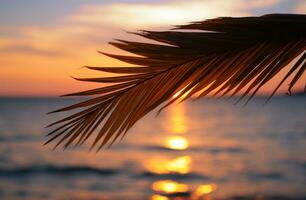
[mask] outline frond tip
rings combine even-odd
[[[113,144],[118,138],[122,138],[135,123],[149,112],[161,105],[165,107],[180,99],[184,100],[196,94],[200,97],[208,95],[234,95],[243,90],[242,98],[247,98],[248,102],[257,92],[263,86],[291,62],[296,61],[272,93],[271,97],[288,78],[292,77],[289,86],[289,92],[304,73],[306,68],[306,15],[274,14],[258,17],[247,17],[233,18],[227,17],[212,19],[181,26],[176,26],[175,30],[158,32],[154,31],[145,31],[135,34],[164,44],[155,44],[117,40],[110,44],[138,56],[126,56],[103,53],[116,59],[139,66],[133,67],[87,67],[87,69],[110,73],[115,73],[122,76],[76,79],[82,81],[107,83],[109,85],[86,91],[69,94],[67,96],[96,96],[88,100],[54,111],[58,112],[81,109],[75,113],[50,125],[55,127],[48,135],[47,144],[57,139],[56,147],[62,143],[65,148],[73,144],[80,145],[94,135],[93,141],[91,148],[100,149],[104,146]],[[181,33],[178,28],[185,31]]]

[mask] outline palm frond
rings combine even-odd
[[[199,98],[208,95],[234,95],[246,88],[243,92],[241,99],[246,97],[248,102],[258,91],[262,87],[292,61],[298,59],[272,93],[271,97],[283,83],[290,77],[289,92],[306,70],[306,15],[272,14],[259,17],[244,17],[238,18],[224,17],[178,26],[169,31],[145,31],[133,33],[163,44],[155,44],[119,40],[109,43],[128,52],[136,54],[136,56],[127,56],[102,53],[108,56],[138,66],[134,67],[86,67],[89,69],[104,72],[115,73],[122,76],[94,78],[77,78],[77,80],[109,84],[100,88],[69,94],[65,96],[83,96],[98,95],[90,99],[55,111],[59,112],[77,109],[84,109],[72,115],[49,125],[57,127],[48,134],[48,140],[46,144],[57,139],[56,147],[62,143],[65,148],[71,145],[81,145],[92,136],[95,136],[91,147],[99,150],[104,146],[113,144],[118,138],[122,138],[131,127],[140,119],[148,113],[161,105],[165,107],[181,99],[185,100],[197,94]]]

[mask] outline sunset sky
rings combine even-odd
[[[142,40],[135,36],[126,33],[125,31],[134,31],[142,29],[161,30],[171,28],[171,25],[182,24],[192,21],[196,21],[221,16],[237,16],[260,15],[268,13],[306,13],[306,0],[300,0],[167,0],[123,0],[119,1],[103,0],[93,0],[89,1],[81,0],[29,0],[25,1],[15,0],[0,0],[0,96],[55,96],[76,91],[96,87],[94,83],[83,83],[73,80],[71,76],[85,77],[92,76],[97,76],[101,74],[80,68],[85,65],[98,66],[127,66],[129,65],[96,53],[100,50],[115,53],[124,53],[107,44],[107,42],[115,38],[119,38],[127,40]],[[276,84],[278,77],[262,90],[267,93]],[[306,81],[305,75],[300,82],[299,87]]]

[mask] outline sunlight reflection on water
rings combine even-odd
[[[159,158],[153,158],[147,162],[145,166],[149,172],[157,174],[166,174],[173,173],[186,174],[190,172],[191,158],[190,156],[181,156],[179,157],[174,158],[176,159],[169,160],[161,157]]]
[[[187,124],[186,123],[185,108],[183,104],[176,104],[176,105],[171,107],[167,113],[167,115],[164,126],[166,127],[166,130],[168,130],[168,133],[173,134],[182,134],[187,132],[188,130]]]
[[[187,139],[185,137],[179,136],[172,136],[165,139],[165,147],[173,150],[184,150],[188,148],[189,147],[189,143]]]
[[[172,198],[177,197],[181,199],[183,198],[195,200],[198,200],[206,195],[210,194],[216,190],[217,186],[216,184],[201,184],[192,189],[187,183],[180,183],[174,180],[158,180],[152,183],[152,190],[156,193],[151,196],[151,200],[168,200],[170,196]],[[169,137],[167,136],[164,137],[164,147],[177,151],[183,150],[187,150],[189,146],[189,142],[187,138],[176,134],[180,134],[187,133],[188,129],[185,114],[185,108],[183,104],[177,104],[171,107],[166,121],[168,121],[167,126],[168,134],[173,135]],[[174,159],[170,160],[165,159],[161,158],[156,158],[149,160],[146,165],[147,170],[152,173],[159,174],[186,174],[190,173],[191,169],[191,156],[186,155],[184,156],[180,156]]]

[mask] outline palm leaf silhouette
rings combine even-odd
[[[139,67],[87,67],[88,69],[118,74],[122,76],[95,78],[76,78],[76,80],[103,83],[111,83],[99,88],[70,94],[64,96],[86,96],[95,95],[93,98],[52,112],[58,112],[81,109],[77,112],[48,126],[57,126],[48,135],[47,143],[57,140],[55,147],[63,143],[64,149],[70,145],[81,145],[92,136],[95,135],[91,148],[100,149],[104,146],[113,144],[118,138],[122,138],[135,123],[149,112],[162,105],[161,109],[179,100],[184,100],[196,94],[198,98],[208,95],[235,95],[244,88],[243,94],[239,100],[246,97],[248,102],[256,93],[264,85],[293,60],[297,60],[272,93],[273,95],[286,79],[291,78],[288,90],[290,91],[304,72],[306,68],[306,15],[272,14],[258,17],[245,17],[235,18],[227,17],[217,18],[175,27],[173,30],[157,32],[153,31],[145,31],[134,33],[145,38],[153,40],[160,43],[144,43],[119,40],[109,43],[126,51],[136,54],[136,56],[127,56],[102,53],[108,56],[137,66]]]

